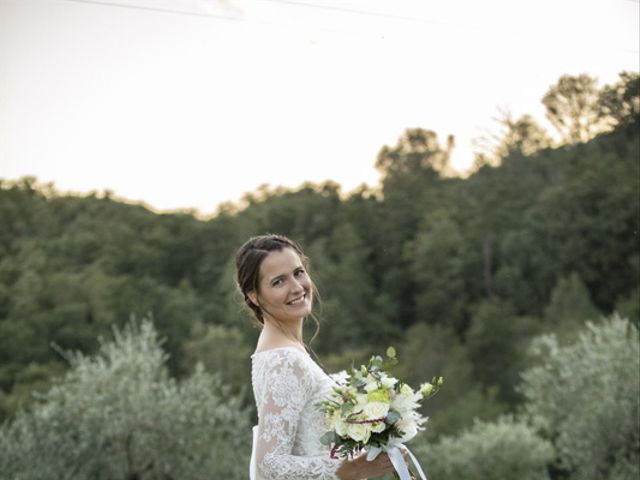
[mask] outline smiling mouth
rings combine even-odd
[[[307,298],[307,295],[305,294],[289,302],[286,303],[289,305],[298,305],[304,303]]]

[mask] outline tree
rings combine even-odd
[[[233,392],[250,396],[251,392],[247,390],[251,384],[250,365],[250,356],[252,352],[252,346],[247,343],[242,333],[238,328],[228,327],[221,325],[205,325],[201,322],[194,322],[190,335],[183,343],[185,371],[194,371],[198,364],[202,364],[207,371],[220,377],[224,384],[230,386]]]
[[[633,289],[630,295],[620,298],[616,304],[615,310],[624,318],[628,318],[637,328],[640,328],[640,287]]]
[[[447,324],[453,326],[458,332],[462,332],[466,326],[465,310],[470,300],[470,291],[465,273],[465,264],[473,253],[466,247],[462,230],[452,218],[451,212],[437,211],[426,214],[420,229],[413,241],[408,241],[403,254],[414,283],[415,319],[419,322]]]
[[[414,238],[423,211],[430,211],[441,202],[441,194],[445,183],[441,175],[448,165],[449,157],[454,145],[453,136],[448,137],[446,148],[440,147],[436,132],[422,129],[407,129],[394,147],[384,146],[378,155],[375,166],[382,174],[381,192],[383,197],[380,208],[384,219],[376,233],[378,269],[385,274],[381,282],[381,290],[388,294],[397,306],[393,314],[393,320],[405,326],[412,322],[413,312],[413,303],[410,280],[406,274],[406,265],[403,253],[406,242]]]
[[[533,319],[517,316],[512,306],[506,302],[496,300],[481,303],[475,307],[471,325],[466,337],[467,354],[473,369],[474,377],[486,388],[493,386],[498,387],[498,398],[508,404],[514,405],[519,399],[514,389],[520,371],[525,364],[524,347],[536,331],[536,323]]]
[[[578,274],[573,273],[566,277],[561,277],[557,283],[551,294],[551,300],[549,304],[545,309],[545,322],[550,325],[553,325],[557,335],[561,333],[563,337],[580,329],[587,320],[596,321],[601,315],[592,303],[588,292]]]
[[[640,347],[638,329],[626,320],[615,316],[597,323],[589,322],[575,343],[561,347],[553,334],[540,337],[533,343],[532,351],[541,363],[523,373],[520,389],[525,398],[523,410],[538,432],[553,443],[556,453],[554,464],[558,477],[570,480],[630,480],[638,478],[640,461],[640,400],[638,396],[640,389]]]
[[[546,109],[546,116],[560,134],[563,141],[570,144],[584,142],[590,139],[602,129],[599,101],[600,97],[596,79],[584,74],[576,76],[563,75],[555,85],[551,86],[541,101]]]
[[[618,296],[631,290],[638,282],[637,272],[630,260],[637,252],[637,236],[640,214],[638,191],[638,147],[630,143],[628,151],[615,151],[608,137],[604,136],[589,144],[581,146],[580,151],[555,151],[557,162],[564,162],[564,179],[546,189],[522,216],[521,228],[517,235],[523,240],[520,244],[514,243],[505,248],[505,255],[521,259],[521,268],[528,272],[529,286],[523,287],[532,290],[531,298],[537,298],[542,308],[549,303],[551,291],[560,277],[576,272],[585,284],[596,307],[604,313],[610,313]]]
[[[638,123],[640,115],[640,74],[636,72],[622,72],[619,74],[620,80],[615,84],[606,86],[600,93],[599,104],[601,114],[614,128],[623,125],[634,123]]]
[[[447,140],[447,149],[442,149],[439,144],[436,132],[419,128],[407,129],[399,139],[395,147],[391,148],[386,145],[379,153],[376,162],[376,168],[382,172],[384,179],[400,174],[414,174],[423,169],[439,172],[443,171],[447,168],[451,151],[454,145],[454,138],[450,135]]]
[[[482,136],[474,140],[477,150],[474,169],[478,169],[483,165],[487,164],[496,166],[501,164],[504,159],[510,156],[530,156],[541,150],[553,146],[553,141],[545,129],[539,125],[531,115],[525,114],[515,120],[508,110],[501,110],[497,120],[500,130],[498,134]]]
[[[317,281],[321,296],[320,309],[322,320],[322,333],[318,340],[324,352],[340,349],[348,345],[356,348],[360,346],[385,346],[389,339],[399,336],[399,329],[393,323],[388,321],[384,295],[377,296],[374,288],[372,267],[369,261],[372,246],[360,238],[354,227],[346,222],[336,226],[332,235],[326,240],[316,241],[308,251],[313,262],[311,274]]]
[[[430,441],[442,436],[455,434],[472,424],[474,419],[492,420],[498,417],[506,411],[506,405],[496,399],[497,388],[493,387],[486,388],[478,382],[465,349],[457,334],[450,325],[444,324],[429,325],[421,322],[413,325],[406,332],[404,341],[398,350],[400,362],[394,369],[395,374],[411,385],[416,386],[433,377],[443,376],[446,385],[435,397],[424,403],[422,410],[424,415],[430,417],[429,424],[425,433]]]
[[[155,480],[216,478],[245,479],[249,456],[250,430],[247,412],[240,407],[240,399],[230,395],[218,379],[199,369],[190,377],[179,383],[169,377],[165,367],[166,355],[162,350],[153,325],[147,320],[138,325],[132,321],[124,330],[115,330],[114,342],[102,343],[99,353],[92,357],[67,353],[72,369],[29,410],[21,410],[15,418],[0,429],[0,478],[59,479],[134,479]]]

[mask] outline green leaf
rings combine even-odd
[[[396,351],[394,347],[393,346],[389,346],[386,352],[387,357],[395,359],[396,357]]]
[[[350,402],[345,402],[341,407],[341,414],[344,415],[350,410],[354,407],[354,404]]]
[[[390,410],[386,418],[385,423],[392,425],[398,421],[401,417],[399,413],[394,410]]]
[[[327,445],[328,446],[332,444],[337,442],[338,438],[335,432],[331,431],[328,431],[320,437],[320,441],[323,445]]]

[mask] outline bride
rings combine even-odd
[[[250,469],[250,480],[360,480],[394,471],[388,456],[383,454],[368,462],[365,454],[348,460],[332,459],[329,449],[320,443],[320,438],[328,429],[324,415],[316,405],[331,392],[333,382],[308,354],[302,338],[303,320],[311,314],[315,287],[307,271],[307,260],[297,244],[283,235],[264,235],[249,239],[236,253],[237,282],[247,305],[262,328],[252,360],[252,385],[258,413],[258,424],[253,430],[253,445]]]

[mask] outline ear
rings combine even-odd
[[[249,291],[248,293],[247,291],[247,296],[251,302],[251,303],[257,307],[259,307],[259,305],[257,295],[255,291]]]

